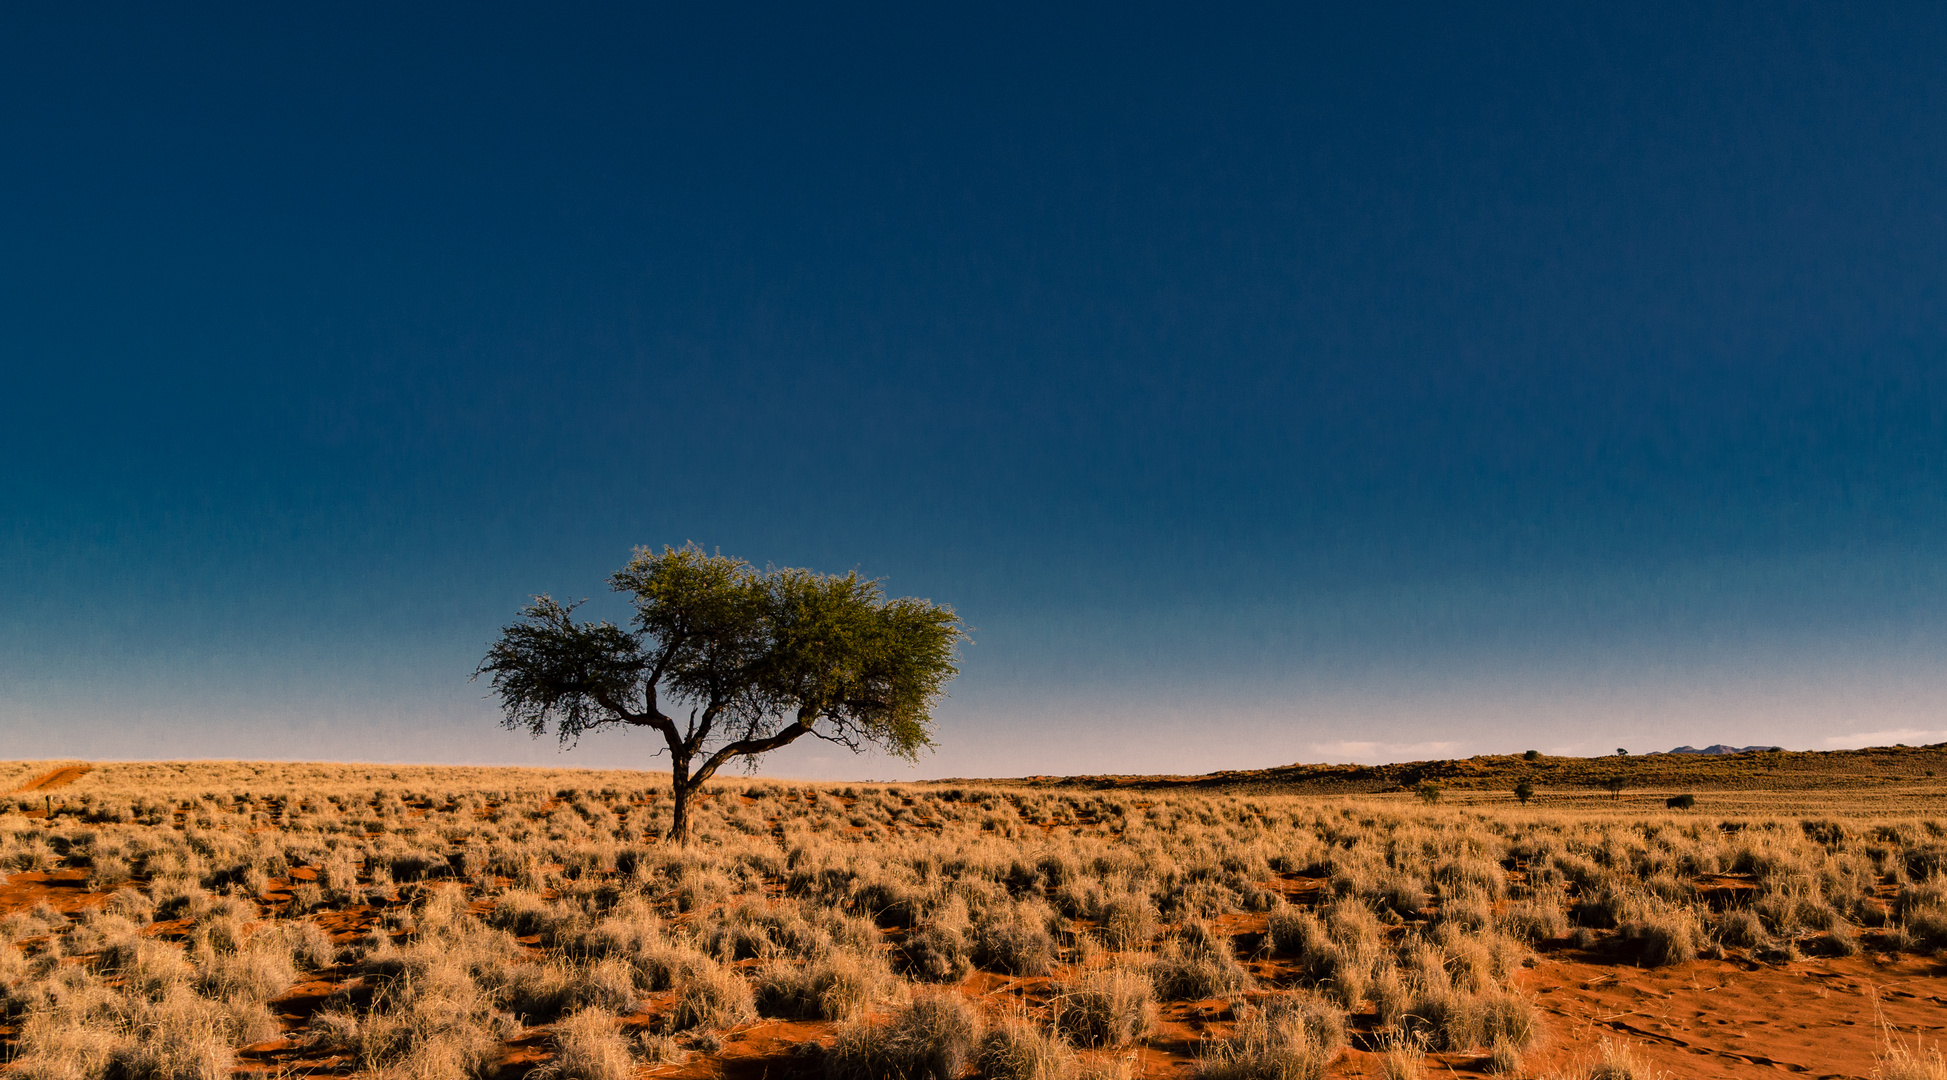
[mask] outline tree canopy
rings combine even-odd
[[[886,599],[878,581],[850,573],[834,576],[801,569],[755,568],[748,563],[688,544],[681,548],[638,549],[609,585],[630,597],[634,612],[627,625],[575,619],[576,605],[537,595],[490,647],[474,676],[488,675],[502,705],[504,726],[540,736],[552,729],[565,747],[592,730],[621,724],[660,731],[672,758],[676,812],[673,834],[685,838],[687,795],[727,763],[756,757],[811,734],[858,751],[871,746],[911,761],[933,745],[932,709],[957,671],[958,649],[967,632],[951,608],[922,599]]]

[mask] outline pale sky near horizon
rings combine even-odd
[[[529,593],[591,598],[589,612],[619,613],[602,584],[636,546],[695,542],[761,563],[883,575],[888,592],[950,602],[975,629],[931,755],[915,767],[805,744],[766,764],[771,773],[819,778],[1190,771],[1522,751],[1595,754],[1725,742],[1810,749],[1947,739],[1947,8],[1640,4],[1621,10],[1406,4],[1363,8],[1052,6],[653,9],[642,5],[229,7],[59,6],[0,15],[0,371],[11,407],[0,431],[0,722],[10,757],[327,759],[655,767],[654,740],[637,732],[590,738],[570,754],[499,728],[472,666]]]

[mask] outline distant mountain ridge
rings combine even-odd
[[[1343,795],[1411,791],[1426,783],[1454,791],[1509,790],[1523,781],[1542,791],[1601,790],[1620,777],[1628,790],[1671,793],[1725,790],[1807,790],[1926,784],[1947,794],[1947,741],[1925,746],[1883,746],[1831,751],[1776,751],[1770,746],[1733,747],[1719,744],[1702,750],[1680,746],[1676,751],[1569,758],[1539,753],[1480,755],[1465,759],[1404,762],[1377,765],[1306,763],[1196,775],[1091,775],[937,780],[933,783],[1105,789],[1192,789]]]

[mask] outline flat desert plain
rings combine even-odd
[[[827,1078],[831,1080],[1054,1080],[1156,1076],[1289,1080],[1313,1077],[1942,1077],[1935,1046],[1947,1019],[1947,816],[1932,778],[1870,771],[1836,786],[1763,782],[1793,767],[1736,765],[1737,784],[1672,809],[1669,790],[1551,789],[1543,779],[1527,805],[1463,768],[1442,792],[1304,793],[1270,780],[855,784],[728,780],[707,791],[689,845],[669,844],[666,783],[648,772],[289,764],[0,762],[0,929],[6,1066],[16,1078],[215,1078],[242,1076]]]

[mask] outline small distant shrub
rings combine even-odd
[[[1230,1037],[1215,1044],[1198,1067],[1198,1075],[1206,1080],[1322,1080],[1345,1040],[1345,1015],[1317,998],[1308,998],[1301,1005],[1268,1011],[1252,1009],[1241,1016]]]
[[[888,1021],[858,1021],[841,1028],[834,1046],[825,1055],[825,1074],[831,1080],[956,1080],[972,1060],[981,1043],[981,1025],[978,1013],[968,1001],[953,993],[930,993],[917,996]]]
[[[1288,956],[1303,956],[1330,943],[1326,931],[1315,915],[1306,909],[1295,905],[1285,905],[1273,909],[1267,920],[1267,942],[1274,952]]]
[[[1233,959],[1184,950],[1171,945],[1149,965],[1149,978],[1157,997],[1164,1001],[1183,1001],[1229,996],[1242,990],[1248,984],[1249,976]]]
[[[681,986],[671,1020],[677,1029],[704,1028],[718,1030],[728,1028],[755,1018],[756,1010],[751,986],[733,970],[717,965],[711,965],[691,973]]]
[[[1535,790],[1532,784],[1525,781],[1516,784],[1512,792],[1520,804],[1525,805],[1534,797]]]
[[[1129,950],[1148,943],[1157,934],[1158,916],[1155,904],[1147,895],[1134,893],[1107,899],[1103,903],[1098,914],[1098,933],[1110,947],[1119,950]]]
[[[1379,885],[1375,900],[1382,908],[1393,912],[1404,918],[1413,918],[1423,914],[1429,903],[1424,883],[1416,876],[1402,872],[1395,872],[1387,875]]]
[[[1075,1070],[1075,1055],[1064,1042],[1043,1029],[1024,1020],[1015,1019],[1001,1023],[990,1030],[981,1043],[976,1060],[976,1070],[983,1080],[1064,1080]]]
[[[1055,954],[1054,942],[1045,925],[1038,921],[1018,915],[1011,918],[994,920],[981,924],[975,931],[974,962],[984,969],[1017,976],[1038,976],[1046,974],[1053,965]]]
[[[1670,809],[1690,810],[1696,805],[1695,795],[1686,793],[1666,799],[1666,807]]]
[[[1514,1076],[1522,1071],[1523,1058],[1518,1048],[1505,1039],[1496,1039],[1489,1048],[1488,1072],[1498,1076]]]
[[[1588,1080],[1657,1080],[1658,1074],[1638,1062],[1627,1046],[1605,1039],[1601,1042],[1598,1058],[1586,1073]]]
[[[1656,967],[1685,962],[1696,958],[1699,935],[1694,915],[1684,910],[1651,912],[1621,926],[1621,936],[1632,944],[1639,962],[1646,966]]]
[[[1525,1051],[1539,1044],[1542,1035],[1540,1013],[1529,999],[1512,990],[1497,990],[1484,995],[1481,1000],[1482,1007],[1481,1038],[1483,1043],[1492,1046],[1506,1046],[1515,1051]]]
[[[629,1042],[620,1032],[613,1017],[601,1010],[589,1009],[571,1015],[557,1026],[554,1033],[556,1056],[545,1068],[549,1076],[561,1080],[629,1080],[635,1069]]]
[[[1397,967],[1389,964],[1379,971],[1373,979],[1370,993],[1375,1005],[1379,1022],[1382,1027],[1401,1029],[1412,1006],[1412,996],[1410,990]]]
[[[1563,937],[1569,933],[1568,919],[1558,894],[1513,902],[1502,913],[1498,922],[1502,932],[1510,937],[1531,945]]]
[[[1437,803],[1442,796],[1442,790],[1438,785],[1431,782],[1423,782],[1415,790],[1415,794],[1423,803],[1430,804]]]
[[[1947,905],[1927,904],[1909,909],[1904,916],[1904,931],[1911,944],[1909,948],[1916,946],[1931,949],[1947,946]]]
[[[1719,942],[1733,947],[1752,948],[1766,943],[1768,939],[1762,920],[1754,913],[1747,909],[1737,909],[1725,913],[1718,921],[1717,934]]]
[[[1396,1032],[1383,1039],[1380,1045],[1379,1063],[1381,1077],[1385,1080],[1422,1080],[1424,1062],[1427,1055],[1424,1043],[1420,1039]]]
[[[1155,1008],[1149,980],[1137,972],[1119,967],[1089,973],[1057,993],[1054,1003],[1057,1030],[1073,1043],[1086,1047],[1119,1047],[1147,1034],[1153,1023]]]
[[[1876,1057],[1875,1077],[1879,1080],[1947,1080],[1947,1057],[1943,1057],[1940,1047],[1923,1048],[1917,1041],[1911,1046],[1888,1033],[1886,1054]]]
[[[810,964],[787,961],[767,965],[754,986],[755,1006],[761,1015],[803,1019],[848,1020],[862,1013],[881,992],[888,977],[870,958],[837,952]]]
[[[973,967],[972,950],[965,936],[958,927],[929,922],[909,936],[900,949],[907,971],[916,979],[933,982],[953,982],[965,976]]]

